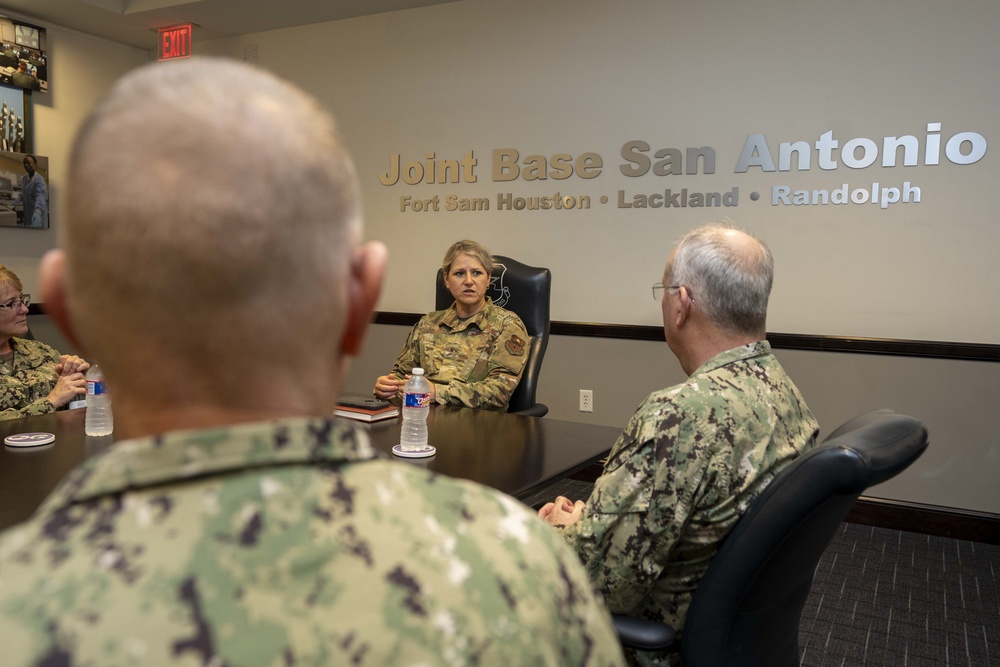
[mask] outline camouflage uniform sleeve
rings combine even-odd
[[[0,420],[16,419],[36,415],[46,414],[57,410],[49,401],[44,398],[33,402],[22,408],[10,408],[0,411]]]
[[[58,362],[58,353],[52,348],[39,342],[20,340],[17,344],[19,348],[17,360],[17,368],[14,375],[0,375],[0,420],[5,420],[50,413],[56,409],[46,398],[57,380],[55,366]]]
[[[393,367],[389,374],[398,379],[404,379],[407,374],[415,367],[419,366],[419,348],[417,342],[419,333],[426,324],[429,316],[424,316],[410,331],[407,338]],[[374,387],[371,394],[377,397]]]
[[[499,322],[498,333],[487,358],[477,362],[485,367],[485,377],[471,381],[453,380],[448,385],[438,385],[436,389],[436,399],[438,403],[501,411],[506,410],[509,401],[520,380],[528,354],[527,342],[529,338],[521,319],[512,313],[507,312],[505,317]],[[477,377],[480,373],[474,373],[473,378]]]
[[[678,540],[693,506],[695,493],[709,463],[691,449],[693,442],[682,430],[686,419],[673,413],[673,406],[662,404],[655,419],[649,416],[647,404],[640,408],[614,446],[603,473],[597,482],[580,520],[562,531],[564,538],[577,552],[596,587],[603,595],[612,613],[630,613],[655,585],[668,560],[668,555]]]

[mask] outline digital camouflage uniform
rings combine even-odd
[[[814,444],[819,426],[801,395],[772,354],[768,342],[762,341],[721,353],[703,364],[684,383],[652,393],[640,406],[613,447],[580,520],[562,531],[565,539],[575,548],[612,612],[663,620],[680,631],[693,593],[721,542],[744,512],[782,467]],[[639,663],[664,664],[671,656],[639,654]]]
[[[345,665],[622,665],[623,661],[609,617],[571,549],[518,501],[480,485],[437,476],[416,465],[379,460],[364,433],[336,420],[292,419],[167,435],[118,443],[72,472],[27,522],[0,535],[0,660],[5,667],[33,665],[207,665],[222,667]]]
[[[13,372],[7,364],[0,364],[0,420],[50,413],[56,409],[46,398],[58,381],[56,369],[60,356],[55,349],[38,341],[11,337],[10,344],[14,351]]]
[[[528,353],[528,335],[522,322],[516,314],[493,304],[488,296],[484,308],[471,318],[461,322],[454,305],[445,310],[431,312],[423,317],[412,329],[393,368],[393,376],[401,379],[415,367],[422,367],[428,380],[435,384],[436,403],[504,411],[520,379]]]

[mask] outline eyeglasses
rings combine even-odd
[[[662,301],[663,291],[667,289],[674,290],[678,289],[683,285],[664,285],[661,281],[652,285],[652,292],[654,300],[658,302]],[[689,297],[692,303],[694,302],[693,293],[689,287],[687,287]]]
[[[31,297],[30,298],[30,294],[21,294],[18,298],[13,299],[6,303],[0,305],[0,309],[16,309],[16,305],[20,303],[27,307],[29,306]]]

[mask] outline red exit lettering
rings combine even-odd
[[[192,56],[192,24],[187,24],[180,26],[175,26],[159,29],[160,40],[159,47],[159,61],[180,58],[186,58]]]

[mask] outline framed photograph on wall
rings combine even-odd
[[[2,150],[0,154],[0,227],[18,227],[36,229],[45,229],[49,227],[48,201],[49,177],[49,165],[47,157],[25,153]]]
[[[20,88],[29,91],[37,90],[43,92],[48,92],[48,64],[47,37],[45,28],[0,15],[0,83]]]
[[[21,89],[0,86],[0,151],[5,151],[29,153],[33,151],[31,125],[31,96]]]

